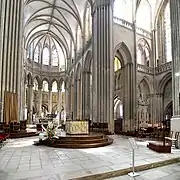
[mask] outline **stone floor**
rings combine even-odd
[[[140,176],[135,177],[134,180],[180,180],[180,163],[176,164],[166,166],[153,169],[145,171],[140,172],[138,173]],[[109,179],[107,180],[133,180],[133,178],[132,178],[127,175],[125,176],[117,177]]]
[[[120,136],[111,136],[114,138],[114,142],[112,145],[104,147],[91,149],[59,149],[47,147],[39,146],[34,146],[33,142],[39,138],[37,137],[25,138],[18,139],[8,140],[9,141],[0,151],[0,180],[65,180],[73,178],[95,174],[117,170],[126,168],[131,166],[131,147],[127,138]],[[150,150],[146,146],[147,142],[137,141],[138,147],[135,153],[136,155],[135,159],[136,165],[141,165],[165,160],[176,157],[180,157],[180,150],[173,150],[171,154],[159,154]]]

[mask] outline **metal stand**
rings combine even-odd
[[[135,156],[134,152],[134,148],[132,148],[132,172],[131,172],[127,174],[131,177],[135,177],[139,176],[139,174],[135,172],[134,163],[134,156]]]

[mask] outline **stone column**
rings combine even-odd
[[[18,109],[19,119],[23,120],[22,119],[23,102],[22,101],[23,96],[22,93],[24,85],[23,74],[22,74],[24,70],[23,65],[23,16],[24,4],[24,0],[18,0],[14,1],[10,0],[3,0],[5,1],[0,1],[0,107],[2,104],[2,112],[0,108],[0,121],[4,121],[3,115],[4,101],[4,97],[5,91],[19,94],[18,95]]]
[[[60,88],[58,88],[58,96],[57,109],[59,116],[59,122],[61,119],[61,114],[62,100],[62,89]]]
[[[173,107],[173,116],[171,120],[171,130],[174,131],[180,131],[180,59],[179,61],[180,55],[180,1],[178,0],[169,1],[170,5],[171,26],[171,30],[172,48],[172,89]]]
[[[85,81],[84,86],[85,84],[85,90],[84,97],[85,101],[84,106],[85,110],[84,114],[85,112],[84,118],[86,119],[90,119],[90,108],[91,110],[90,104],[90,100],[91,102],[90,97],[90,87],[91,89],[90,84],[90,78],[91,72],[87,71],[84,72]]]
[[[70,118],[69,115],[70,114],[69,111],[70,110],[69,107],[70,107],[69,104],[69,100],[71,96],[70,95],[70,91],[68,87],[67,83],[65,83],[65,108],[64,106],[65,110],[65,114],[66,114],[65,120]]]
[[[73,103],[73,105],[71,106],[73,106],[72,110],[73,114],[73,120],[76,120],[77,118],[77,101],[78,97],[77,92],[78,94],[77,89],[77,79],[75,79],[74,84],[73,86],[72,84],[73,88],[72,86],[73,92],[73,97],[71,99],[71,103]]]
[[[113,78],[114,74],[113,67],[113,0],[96,0],[94,6],[92,18],[93,20],[93,32],[92,36],[93,44],[93,81],[93,122],[108,123],[108,128],[109,132],[114,133],[113,105],[113,100],[114,82]]]
[[[75,97],[74,99],[75,94],[74,90],[75,92],[75,89],[74,84],[70,84],[70,99],[69,104],[70,102],[69,107],[70,105],[69,119],[73,120],[75,116],[74,115],[74,111],[75,107],[74,109],[75,101]]]
[[[77,79],[76,81],[77,87],[77,92],[76,97],[77,95],[76,101],[77,99],[76,103],[77,109],[77,114],[76,118],[79,119],[81,119],[81,79]]]
[[[49,95],[48,106],[48,110],[51,115],[52,111],[52,87],[49,87]]]
[[[41,117],[42,109],[42,86],[38,86],[38,116]]]
[[[137,126],[138,126],[138,122],[135,122],[134,116],[135,114],[135,109],[137,112],[137,104],[135,108],[134,100],[135,102],[134,93],[134,88],[136,87],[134,82],[133,81],[133,65],[132,63],[128,63],[121,69],[122,73],[122,79],[124,80],[123,85],[124,83],[124,90],[123,88],[124,93],[123,102],[124,105],[123,110],[124,116],[123,127],[123,131],[129,131],[134,130],[134,127]]]
[[[28,86],[28,123],[31,124],[33,119],[32,115],[33,117],[33,97],[34,99],[33,94],[33,85],[31,84],[29,85]]]

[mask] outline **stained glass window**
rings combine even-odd
[[[47,81],[43,81],[43,85],[42,90],[46,92],[48,92],[48,82]]]
[[[58,91],[57,88],[57,82],[55,80],[52,85],[52,92],[57,92]]]
[[[43,50],[43,55],[42,64],[47,65],[49,65],[50,55],[48,46],[47,48],[46,46]]]
[[[40,46],[38,45],[37,44],[34,54],[34,62],[37,62],[38,64],[39,60],[40,50]]]
[[[38,91],[38,83],[36,79],[35,78],[34,83],[33,89],[36,91]]]
[[[52,66],[58,66],[58,54],[56,49],[54,48],[53,47],[52,54]]]

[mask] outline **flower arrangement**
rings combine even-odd
[[[46,129],[47,136],[50,140],[53,136],[54,138],[56,128],[55,127],[53,123],[54,122],[48,122],[48,125]]]
[[[57,127],[55,126],[53,122],[48,122],[47,128],[45,128],[42,124],[42,129],[43,129],[47,138],[50,139],[54,137],[56,132]]]

